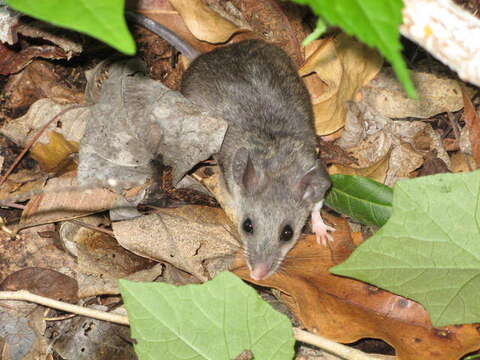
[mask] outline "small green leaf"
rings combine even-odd
[[[14,9],[18,11],[41,20],[49,22],[55,25],[85,33],[106,43],[126,54],[133,55],[135,52],[135,44],[133,39],[127,28],[124,16],[124,0],[33,0],[6,0],[7,4]]]
[[[245,350],[252,350],[255,359],[290,360],[294,357],[294,339],[291,324],[286,316],[276,311],[257,294],[254,289],[244,283],[233,274],[226,272],[201,285],[188,285],[179,287],[161,283],[136,283],[120,279],[120,288],[128,313],[132,335],[137,341],[135,350],[140,359],[156,359],[160,353],[163,359],[175,360],[180,359],[233,359]]]
[[[477,297],[480,283],[480,170],[469,173],[445,174],[422,177],[398,182],[394,188],[393,213],[387,223],[373,236],[360,245],[345,262],[330,269],[335,274],[356,278],[392,292],[419,302],[427,309],[434,326],[439,326],[480,322],[480,302]]]
[[[353,219],[363,224],[371,225],[382,226],[386,223],[391,214],[392,206],[393,190],[389,187],[368,178],[358,176],[344,175],[331,175],[332,187],[325,200],[326,203],[329,207],[342,214],[346,214]]]
[[[321,16],[330,23],[341,27],[347,34],[355,36],[360,40],[370,46],[377,48],[391,64],[397,76],[403,85],[409,97],[413,98],[417,98],[416,92],[401,54],[401,45],[400,40],[399,27],[402,22],[401,10],[403,6],[402,0],[343,0],[339,1],[325,0],[292,0],[298,3],[309,5],[317,15]]]

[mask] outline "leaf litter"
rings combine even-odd
[[[157,280],[181,284],[202,282],[231,267],[233,259],[237,256],[236,272],[252,283],[242,262],[229,199],[218,178],[218,169],[206,160],[219,149],[226,126],[222,121],[197,112],[175,92],[144,75],[151,67],[134,60],[99,65],[83,93],[83,80],[77,81],[78,87],[67,85],[47,63],[25,58],[25,53],[12,54],[18,74],[10,75],[5,89],[10,100],[2,105],[1,113],[9,120],[0,128],[1,132],[23,147],[40,127],[68,104],[82,102],[84,98],[93,103],[91,107],[69,111],[47,129],[30,151],[46,174],[33,188],[39,190],[46,182],[45,193],[31,198],[25,207],[17,237],[14,241],[4,234],[0,281],[26,268],[55,270],[76,281],[81,302],[98,295],[108,295],[112,304],[118,303],[116,279],[127,278],[143,281]],[[214,43],[274,35],[267,40],[283,46],[300,68],[314,105],[316,131],[338,147],[320,146],[321,157],[333,159],[328,170],[332,174],[362,175],[392,186],[400,179],[418,176],[432,159],[440,159],[452,172],[465,172],[472,168],[472,154],[478,165],[476,127],[476,100],[470,102],[473,90],[462,91],[460,81],[449,77],[414,70],[413,78],[422,97],[420,102],[405,98],[390,69],[375,52],[345,35],[330,35],[303,49],[297,44],[309,30],[299,19],[300,13],[290,12],[267,1],[263,6],[251,1],[234,2],[229,7],[196,1],[199,11],[184,11],[183,2],[140,2],[139,10],[173,29],[203,51],[214,49]],[[345,219],[325,214],[337,228],[333,248],[320,247],[307,235],[287,257],[281,271],[259,285],[281,290],[275,293],[305,328],[340,342],[351,342],[364,338],[379,338],[392,345],[400,359],[458,358],[464,354],[478,349],[478,333],[473,326],[434,328],[423,307],[413,301],[361,282],[332,275],[328,269],[346,259],[355,247],[352,237],[367,237],[377,230],[360,226],[361,232],[352,232]],[[224,209],[181,204],[169,209],[147,204],[146,213],[136,211],[149,191],[158,191],[158,169],[151,163],[160,158],[170,167],[173,186],[183,182],[187,173],[207,187]],[[75,325],[65,323],[55,349],[66,356],[77,346],[89,348],[87,353],[95,358],[95,342],[117,332],[110,326],[91,337],[72,342],[86,325],[84,317]],[[3,199],[18,193],[28,193],[37,175],[30,171],[23,182],[12,183],[18,174],[11,175],[1,190]],[[456,120],[464,140],[455,137],[454,125],[442,114],[460,111],[464,106],[466,126]],[[60,36],[52,41],[73,56],[80,50]],[[163,79],[175,71],[180,74],[184,67],[177,61],[177,67],[156,73]],[[48,48],[35,49],[30,44],[31,58],[40,57]],[[23,349],[10,346],[9,351],[34,351],[27,341]],[[203,133],[196,123],[200,120],[213,126]],[[87,184],[94,187],[110,186],[112,190],[80,189]],[[175,88],[181,75],[164,82]],[[80,147],[80,164],[76,173],[71,171],[79,164],[74,154]],[[135,209],[122,218],[117,209]],[[256,14],[273,14],[272,21],[266,21]],[[449,142],[459,144],[453,151],[444,149]],[[161,61],[175,62],[174,51]],[[156,39],[151,38],[144,46],[148,49]],[[52,40],[39,30],[40,39]],[[36,74],[50,74],[48,79],[41,79]],[[102,323],[87,322],[95,328]],[[204,175],[208,167],[214,175]],[[401,336],[407,331],[409,342]],[[127,350],[121,358],[130,358]],[[109,217],[120,221],[104,221]]]

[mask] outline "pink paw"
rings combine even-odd
[[[317,243],[327,247],[327,243],[333,241],[333,237],[327,232],[334,232],[335,228],[325,224],[320,214],[320,211],[313,211],[311,215],[312,223],[312,229],[316,236]]]

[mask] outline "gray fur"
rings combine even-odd
[[[328,174],[317,158],[315,149],[316,141],[313,123],[313,113],[309,95],[293,64],[284,51],[277,47],[259,40],[247,40],[214,50],[196,57],[183,76],[181,90],[184,95],[199,106],[226,120],[229,126],[218,157],[223,176],[223,180],[235,203],[239,229],[247,254],[247,262],[251,270],[257,264],[267,264],[269,271],[267,276],[275,272],[287,253],[297,241],[309,213],[315,203],[322,200],[330,185]],[[280,233],[287,223],[294,231],[293,239],[283,244],[280,240]],[[249,217],[254,225],[254,231],[251,235],[243,231],[242,222]]]

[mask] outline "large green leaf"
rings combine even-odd
[[[383,226],[391,215],[393,192],[391,188],[375,181],[364,177],[347,175],[331,175],[332,187],[325,200],[326,204],[331,208],[340,213],[348,215],[354,220],[364,224],[370,225]]]
[[[363,42],[378,49],[392,65],[398,77],[409,96],[415,98],[416,93],[404,61],[401,54],[401,45],[400,40],[399,27],[402,22],[401,10],[403,6],[402,0],[343,0],[339,1],[325,0],[292,0],[298,3],[307,4],[313,9],[316,14],[322,17],[332,24],[340,26],[345,32],[356,37]]]
[[[163,359],[197,359],[228,360],[233,359],[245,350],[252,350],[255,359],[292,360],[294,353],[294,339],[291,324],[286,316],[276,311],[267,303],[261,299],[254,289],[244,283],[233,274],[225,272],[203,285],[190,285],[178,287],[172,285],[159,283],[138,283],[120,280],[120,288],[128,313],[133,338],[137,341],[135,349],[140,359],[157,359],[161,353]]]
[[[347,261],[331,269],[333,273],[359,279],[421,303],[428,311],[434,326],[480,322],[480,303],[478,294],[480,287],[480,210],[479,204],[480,186],[480,170],[470,173],[445,174],[400,181],[394,188],[393,214],[387,223],[374,235],[357,248]]]
[[[133,39],[128,30],[124,17],[124,0],[6,0],[7,4],[14,9],[18,11],[47,22],[63,27],[85,33],[100,40],[125,53],[130,55],[135,53],[135,44]]]

